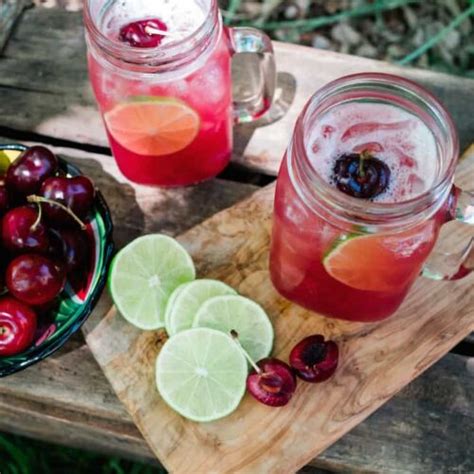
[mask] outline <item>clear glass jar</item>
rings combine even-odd
[[[474,194],[460,190],[452,184],[459,151],[458,138],[452,119],[440,103],[426,90],[414,83],[393,75],[368,73],[348,76],[330,83],[320,90],[311,98],[299,118],[279,173],[276,190],[270,262],[271,277],[276,288],[285,297],[311,310],[332,317],[356,321],[373,321],[386,318],[396,311],[420,272],[434,279],[451,279],[466,275],[468,271],[464,264],[472,248],[472,241],[461,254],[438,255],[427,261],[437,239],[440,225],[455,218],[474,225]],[[332,108],[361,102],[387,104],[407,111],[427,125],[435,138],[437,152],[425,158],[434,161],[436,176],[431,186],[416,197],[405,201],[387,203],[355,198],[343,193],[323,179],[312,164],[308,154],[308,141],[316,121]]]
[[[225,28],[215,0],[182,0],[196,3],[206,12],[205,21],[186,38],[151,48],[136,48],[107,35],[106,26],[112,21],[115,7],[126,8],[127,0],[87,0],[84,9],[90,80],[105,124],[110,144],[119,167],[127,178],[137,183],[167,186],[190,184],[216,176],[230,161],[232,146],[232,126],[234,122],[252,121],[267,111],[272,102],[275,85],[275,68],[271,42],[262,32],[249,28]],[[259,89],[245,104],[232,102],[231,59],[234,53],[256,53],[260,66]]]

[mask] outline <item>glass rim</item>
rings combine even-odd
[[[347,75],[330,82],[318,90],[308,101],[298,118],[292,140],[289,147],[289,169],[292,180],[295,170],[299,174],[298,178],[304,182],[311,185],[311,192],[315,194],[318,201],[338,212],[353,215],[347,219],[358,224],[363,223],[383,224],[388,219],[407,218],[415,212],[434,211],[444,203],[443,197],[447,197],[450,191],[459,154],[459,138],[451,115],[436,97],[426,89],[413,81],[392,74],[371,72]],[[450,138],[447,162],[430,188],[413,198],[393,203],[374,202],[355,198],[341,192],[326,182],[312,165],[308,156],[304,142],[305,133],[308,128],[308,120],[318,104],[338,93],[339,88],[352,85],[379,86],[391,86],[392,95],[395,95],[394,85],[400,92],[404,90],[414,94],[421,100],[428,110],[433,111],[445,126],[446,131]],[[296,166],[294,171],[292,164],[292,156],[295,152],[302,166]]]
[[[92,0],[85,0],[83,10],[85,29],[94,44],[96,44],[109,56],[116,60],[120,60],[128,63],[155,68],[160,66],[168,68],[172,66],[180,65],[184,64],[190,60],[189,54],[192,50],[197,52],[193,57],[197,55],[206,48],[210,38],[215,28],[219,23],[218,19],[219,12],[217,0],[209,0],[209,9],[204,20],[197,29],[182,39],[170,42],[166,44],[150,48],[138,48],[125,43],[119,43],[112,40],[102,33],[94,20],[91,10]],[[190,38],[197,38],[197,42],[191,42]],[[104,0],[104,5],[108,2]]]

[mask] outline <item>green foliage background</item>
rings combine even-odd
[[[53,445],[9,434],[0,433],[0,474],[7,474],[102,474],[165,474],[164,469],[122,459],[118,457],[112,457],[66,447]]]

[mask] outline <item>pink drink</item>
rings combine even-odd
[[[345,102],[341,100],[340,104],[330,107],[322,113],[311,114],[311,109],[305,111],[297,124],[293,141],[283,161],[277,183],[270,268],[273,283],[283,296],[309,309],[329,316],[358,321],[373,321],[385,318],[397,309],[420,272],[435,243],[440,226],[446,219],[446,197],[428,217],[410,225],[391,225],[391,206],[417,200],[434,185],[439,173],[439,150],[437,141],[428,124],[407,110],[384,102],[357,101]],[[389,166],[391,179],[386,190],[372,199],[350,198],[337,189],[334,172],[337,158],[366,151]],[[370,208],[382,204],[388,206],[386,224],[383,217],[372,217],[362,225],[350,220],[351,206],[354,202],[370,213]],[[333,207],[330,199],[349,198],[341,208]],[[320,178],[332,189],[312,188]]]
[[[218,22],[207,50],[195,59],[190,53],[190,64],[186,64],[174,71],[134,73],[126,70],[132,66],[111,64],[99,53],[90,48],[88,57],[90,77],[100,110],[103,115],[112,151],[122,172],[131,180],[142,184],[175,185],[189,184],[215,176],[224,168],[230,159],[232,146],[232,108],[230,64],[231,59],[226,32]],[[146,2],[138,1],[128,3],[126,8],[119,2],[105,15],[101,23],[102,33],[117,44],[119,48],[127,49],[131,46],[120,40],[120,30],[127,24],[141,18],[159,18],[167,28],[156,49],[164,49],[177,42],[187,39],[199,46],[199,41],[192,36],[205,24],[206,15],[210,15],[205,5],[191,0],[176,0],[165,2]],[[170,112],[178,115],[178,130],[171,129],[166,121],[163,126],[161,114],[165,120],[169,110],[160,106],[160,101],[173,100]],[[172,144],[171,151],[158,140],[152,140],[149,135],[162,133],[165,126],[165,145]],[[133,114],[141,116],[140,135],[134,128],[135,124],[127,118]],[[197,117],[194,124],[180,126],[179,120],[186,120],[186,114]],[[129,113],[122,104],[135,104]],[[138,105],[140,101],[145,102],[149,110]]]
[[[275,87],[275,68],[272,45],[268,37],[259,31],[251,28],[224,28],[216,0],[86,0],[84,11],[90,78],[107,131],[113,153],[122,172],[131,180],[139,183],[172,186],[190,184],[216,176],[226,165],[231,158],[233,122],[250,122],[264,114],[271,105]],[[256,53],[259,66],[258,73],[250,76],[256,87],[250,87],[250,81],[245,81],[253,99],[246,97],[243,102],[232,101],[231,58],[236,53]]]
[[[232,147],[231,92],[230,87],[225,87],[224,83],[230,83],[230,58],[223,33],[218,46],[203,67],[175,83],[149,84],[142,81],[117,78],[109,75],[90,54],[89,58],[90,76],[101,111],[104,115],[116,105],[129,98],[145,96],[152,97],[172,97],[182,100],[199,114],[201,123],[198,134],[190,144],[173,154],[140,154],[126,148],[107,130],[112,151],[122,172],[129,179],[140,184],[179,185],[194,183],[217,175],[229,163]]]

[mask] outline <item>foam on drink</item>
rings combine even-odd
[[[373,200],[380,202],[399,202],[414,198],[430,188],[436,178],[438,149],[433,134],[419,118],[404,110],[388,104],[354,102],[336,106],[317,119],[311,132],[305,140],[306,150],[313,166],[325,181],[332,184],[333,167],[337,158],[344,154],[357,153],[367,150],[374,156],[385,162],[391,170],[391,178],[389,188]]]
[[[151,18],[158,18],[167,26],[162,45],[186,38],[199,28],[203,23],[210,8],[210,0],[121,0],[113,2],[105,13],[99,26],[102,32],[109,38],[116,40],[121,27],[131,22]]]

